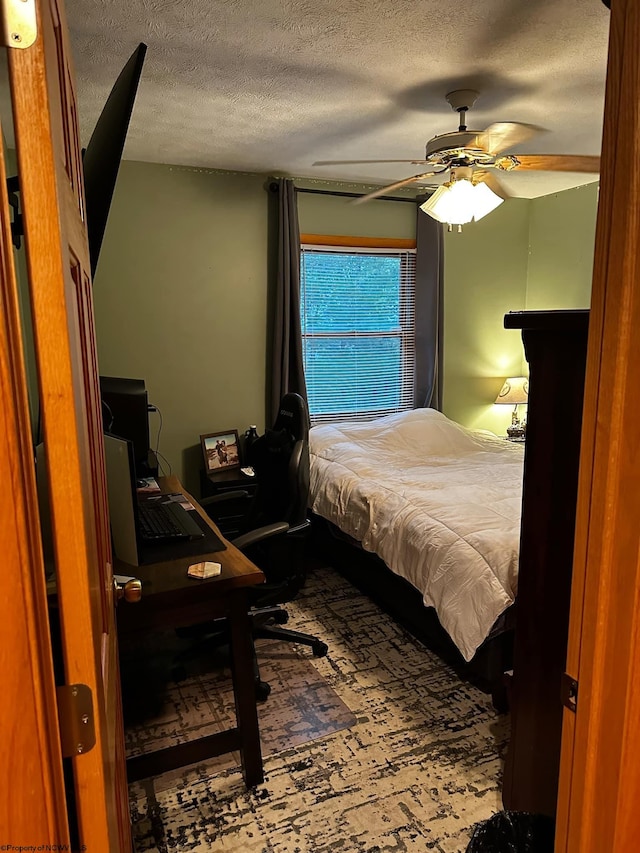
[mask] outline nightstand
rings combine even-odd
[[[223,535],[230,539],[241,533],[250,508],[257,491],[258,482],[256,477],[250,477],[242,473],[239,468],[215,473],[208,473],[201,469],[200,474],[200,494],[201,498],[239,491],[247,492],[247,497],[230,498],[212,508],[211,514]]]

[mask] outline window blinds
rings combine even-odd
[[[366,249],[313,246],[301,247],[301,323],[306,384],[312,424],[345,420],[365,420],[413,407],[415,360],[415,250]]]

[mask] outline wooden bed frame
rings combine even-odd
[[[336,526],[311,512],[313,545],[339,573],[370,598],[420,642],[436,654],[463,679],[472,683],[484,692],[491,694],[494,706],[501,714],[508,710],[507,692],[504,673],[511,670],[514,630],[514,608],[510,607],[498,620],[487,640],[482,644],[471,661],[467,663],[440,623],[434,609],[424,605],[421,593],[402,577],[396,574],[375,554],[365,551],[358,542],[342,532]]]

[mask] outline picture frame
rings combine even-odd
[[[205,468],[206,473],[215,473],[240,467],[240,455],[238,431],[231,429],[224,431],[206,434],[200,436]]]

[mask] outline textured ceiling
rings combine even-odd
[[[111,87],[126,59],[141,40],[149,47],[124,155],[126,159],[384,184],[420,171],[410,164],[313,167],[315,159],[423,158],[424,144],[431,136],[457,129],[457,117],[445,100],[445,93],[458,88],[477,88],[482,94],[468,117],[469,128],[480,129],[495,121],[521,121],[543,126],[548,131],[516,149],[522,153],[596,154],[600,151],[609,14],[600,0],[356,0],[189,0],[67,0],[66,6],[77,73],[82,137],[85,145]],[[596,176],[523,172],[502,178],[515,196],[533,197],[589,182]]]

